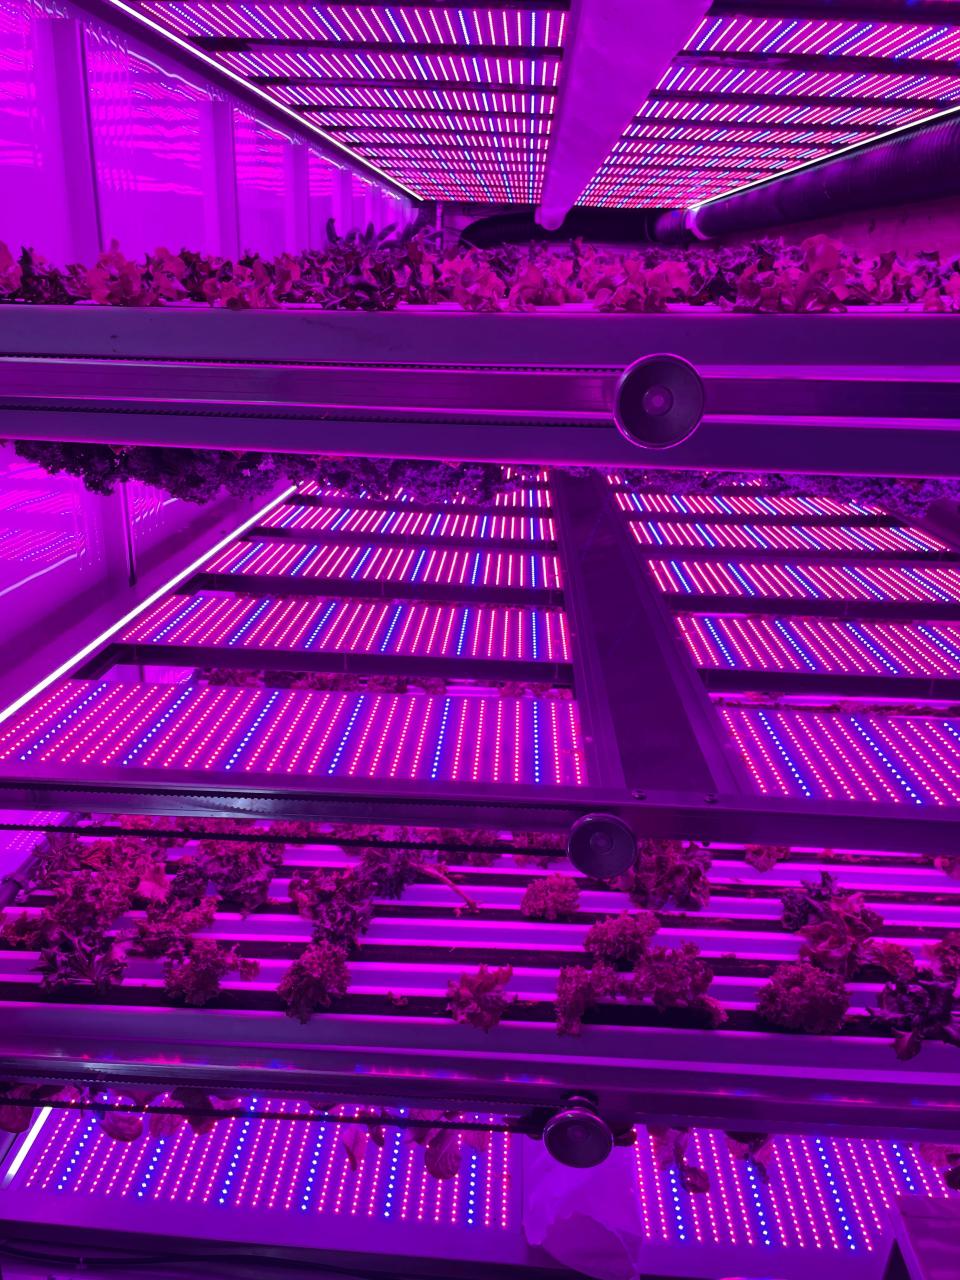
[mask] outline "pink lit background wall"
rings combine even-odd
[[[378,227],[410,220],[411,204],[395,192],[334,163],[307,142],[257,116],[256,112],[205,86],[200,75],[188,77],[170,60],[150,52],[65,5],[35,0],[2,0],[0,7],[0,191],[18,194],[0,204],[0,238],[15,250],[25,243],[56,263],[92,259],[114,239],[132,256],[163,246],[176,250],[183,246],[228,256],[247,249],[267,255],[321,244],[327,218],[334,217],[340,231],[372,222]]]

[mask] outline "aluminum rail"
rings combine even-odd
[[[960,449],[955,448],[955,424],[960,418],[960,367],[860,364],[833,369],[810,365],[698,365],[705,390],[705,417],[693,436],[672,449],[650,450],[620,435],[613,420],[614,395],[623,367],[534,364],[525,366],[298,363],[273,360],[147,359],[8,354],[0,359],[0,431],[12,438],[373,456],[448,457],[477,460],[799,471],[821,470],[903,475],[960,475]]]
[[[573,308],[488,314],[433,307],[378,313],[331,312],[309,307],[240,312],[192,306],[147,309],[3,305],[0,314],[0,432],[6,438],[522,462],[932,476],[960,475],[954,428],[960,417],[955,317],[874,308],[829,315],[753,315],[682,306],[660,314],[607,314]],[[638,357],[669,352],[691,363],[705,381],[705,419],[685,443],[665,450],[642,449],[619,434],[609,415],[617,379]]]
[[[121,1082],[172,1084],[198,1083],[274,1093],[331,1093],[338,1099],[356,1098],[367,1105],[405,1105],[518,1114],[533,1106],[556,1107],[588,1081],[603,1116],[624,1121],[778,1132],[829,1132],[835,1135],[947,1142],[955,1133],[955,1047],[929,1042],[917,1061],[898,1064],[888,1039],[794,1036],[672,1028],[591,1026],[588,1047],[559,1036],[553,1023],[510,1023],[486,1033],[428,1018],[394,1018],[387,1031],[376,1018],[326,1012],[305,1030],[278,1012],[147,1009],[89,1004],[71,1006],[74,1017],[65,1027],[63,1006],[0,1000],[0,1008],[10,1039],[0,1059],[4,1079],[72,1080],[109,1086]],[[285,1065],[267,1066],[268,1057]]]

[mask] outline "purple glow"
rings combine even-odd
[[[638,112],[580,198],[583,204],[607,207],[694,206],[739,187],[868,140],[874,135],[927,119],[959,100],[960,85],[953,76],[901,71],[902,61],[953,64],[960,53],[960,30],[954,25],[851,20],[824,16],[823,20],[730,15],[706,16],[646,103],[638,103]],[[763,62],[763,58],[815,58],[824,64],[783,68]],[[862,70],[830,69],[830,58],[871,59]],[[849,131],[816,131],[817,124],[849,125]],[[711,136],[710,125],[739,125],[738,133],[722,130]],[[710,58],[732,57],[731,67]],[[784,96],[785,102],[749,100]],[[878,71],[876,59],[889,63]]]
[[[132,767],[240,773],[253,773],[485,782],[581,785],[585,780],[576,704],[568,701],[499,698],[480,695],[450,698],[372,693],[309,692],[224,686],[97,683],[75,680],[62,683],[15,718],[0,736],[0,760],[15,764]]]
[[[559,559],[553,554],[535,552],[523,553],[425,545],[405,547],[327,543],[300,543],[266,537],[258,541],[242,541],[227,549],[208,564],[209,572],[232,575],[390,582],[544,590],[560,587]]]
[[[718,709],[760,793],[825,800],[873,801],[887,804],[954,805],[960,803],[960,720],[934,715],[885,715],[864,710],[863,714],[837,713],[809,708],[769,708],[722,706]]]
[[[290,596],[280,600],[200,593],[190,598],[174,596],[160,602],[122,636],[126,642],[189,646],[224,646],[246,650],[361,653],[557,662],[570,660],[570,645],[565,615],[560,611],[480,605],[438,605]]]
[[[104,1139],[86,1116],[62,1113],[48,1115],[38,1140],[10,1185],[16,1194],[82,1196],[91,1207],[123,1205],[125,1212],[140,1213],[152,1207],[231,1210],[277,1225],[287,1213],[404,1223],[425,1230],[452,1226],[498,1233],[514,1229],[515,1138],[494,1133],[488,1152],[471,1154],[452,1185],[425,1179],[420,1150],[389,1129],[383,1149],[367,1143],[353,1172],[338,1132],[322,1125],[229,1120],[208,1135],[194,1135],[184,1125],[172,1138],[123,1144]],[[696,1128],[690,1138],[690,1160],[709,1173],[713,1189],[707,1197],[682,1190],[675,1173],[657,1168],[649,1135],[642,1131],[633,1153],[644,1242],[675,1247],[759,1248],[831,1258],[873,1251],[887,1240],[887,1209],[902,1195],[941,1199],[948,1195],[938,1172],[897,1141],[795,1136],[774,1138],[769,1164],[770,1183],[762,1183],[745,1163],[734,1159],[720,1133]],[[274,1104],[281,1113],[307,1114],[306,1103],[286,1101]]]
[[[960,624],[952,622],[882,622],[874,620],[850,621],[837,619],[736,616],[678,615],[677,623],[698,667],[718,669],[889,676],[960,677]]]
[[[248,50],[216,50],[212,56],[240,77],[281,81],[263,86],[284,105],[310,109],[307,117],[321,127],[357,124],[357,113],[380,109],[381,114],[360,117],[368,129],[337,138],[424,198],[520,203],[538,199],[567,22],[566,12],[549,7],[527,10],[481,6],[453,10],[360,5],[309,6],[289,3],[254,9],[234,3],[185,3],[174,6],[142,0],[138,9],[160,26],[191,42],[200,36],[250,39]],[[311,41],[302,47],[276,41]],[[518,126],[513,113],[527,118]]]

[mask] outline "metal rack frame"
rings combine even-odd
[[[799,472],[830,468],[853,474],[950,477],[960,474],[954,424],[960,413],[953,317],[867,310],[837,315],[761,316],[682,308],[659,315],[600,315],[560,309],[552,313],[483,315],[427,307],[367,315],[295,308],[269,313],[233,313],[190,307],[138,311],[85,308],[81,327],[74,307],[0,307],[0,423],[10,437],[376,456],[443,457],[514,462]],[[684,357],[700,371],[706,388],[706,414],[700,427],[685,443],[664,451],[640,449],[615,430],[611,410],[617,377],[636,357],[665,351]]]

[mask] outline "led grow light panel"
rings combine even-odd
[[[279,599],[201,592],[191,597],[175,596],[160,601],[122,635],[126,643],[226,647],[244,650],[308,653],[333,652],[557,662],[569,662],[571,654],[567,622],[562,611],[494,606],[425,604],[417,602],[376,602],[296,596]]]
[[[540,510],[549,510],[551,505],[549,489],[539,486],[530,485],[523,488],[496,494],[491,502],[476,503],[464,495],[457,495],[449,500],[433,504],[439,509],[445,509],[451,506],[510,508],[526,508]],[[369,499],[372,495],[362,490],[355,496],[345,497],[343,490],[324,485],[316,481],[308,481],[299,485],[297,494],[290,500],[295,503],[299,497],[317,497],[327,501],[338,500],[352,504],[359,499]],[[413,498],[401,487],[391,495],[391,501],[404,502],[414,502]]]
[[[338,506],[334,507],[293,505],[275,507],[261,524],[262,528],[344,534],[420,538],[432,540],[460,542],[491,542],[514,541],[534,544],[554,542],[556,538],[555,522],[550,516],[457,512],[435,512]]]
[[[769,599],[909,603],[960,603],[960,569],[944,566],[881,565],[768,562],[702,561],[674,559],[647,561],[660,591],[679,596],[720,596]]]
[[[637,114],[580,197],[583,204],[610,207],[691,206],[835,152],[840,146],[867,141],[883,132],[927,119],[960,100],[960,84],[951,70],[960,54],[960,15],[952,20],[883,21],[871,17],[799,16],[747,12],[706,16],[687,41],[646,102],[637,104]],[[726,124],[779,126],[778,132],[742,139],[704,136],[704,126]],[[642,137],[646,126],[667,120],[682,126],[679,135]],[[823,125],[833,126],[832,132],[813,132]],[[785,137],[784,126],[798,131]]]
[[[491,587],[540,590],[560,588],[560,567],[557,555],[540,552],[511,552],[457,547],[419,546],[407,547],[327,543],[303,543],[272,539],[240,540],[207,563],[206,572],[232,575],[281,577],[293,581],[304,578],[471,587]]]
[[[469,1229],[475,1248],[484,1249],[484,1235],[518,1230],[523,1139],[495,1132],[483,1153],[466,1147],[458,1177],[441,1183],[424,1174],[422,1151],[389,1127],[383,1149],[367,1143],[352,1169],[342,1138],[343,1130],[317,1123],[231,1119],[202,1136],[184,1126],[166,1139],[146,1136],[128,1145],[106,1138],[92,1118],[74,1112],[45,1112],[31,1137],[18,1140],[2,1190],[8,1204],[45,1201],[49,1214],[85,1212],[93,1216],[120,1206],[140,1224],[152,1211],[175,1209],[181,1222],[221,1221],[222,1210],[242,1211],[246,1223],[283,1231],[292,1214],[298,1233],[317,1220],[362,1222],[388,1246],[392,1234],[379,1235],[386,1224],[406,1224],[426,1233],[447,1227]],[[676,1170],[658,1168],[651,1137],[641,1128],[635,1148],[614,1158],[636,1180],[639,1233],[648,1246],[667,1245],[689,1255],[704,1247],[757,1251],[781,1264],[786,1253],[841,1257],[851,1265],[858,1256],[882,1255],[890,1232],[888,1213],[899,1195],[944,1199],[949,1195],[938,1172],[906,1142],[796,1136],[774,1138],[767,1158],[768,1182],[750,1165],[734,1158],[722,1133],[694,1128],[689,1139],[688,1160],[706,1172],[712,1186],[707,1194],[692,1194],[681,1186]],[[287,1115],[309,1116],[306,1103],[287,1101],[270,1105]]]
[[[489,1149],[482,1153],[466,1147],[458,1177],[438,1182],[424,1173],[422,1148],[410,1143],[399,1129],[388,1129],[383,1149],[368,1142],[354,1171],[343,1140],[345,1128],[305,1120],[315,1114],[306,1102],[271,1101],[270,1109],[303,1120],[223,1120],[210,1133],[197,1135],[185,1124],[169,1137],[144,1136],[132,1143],[117,1142],[104,1134],[95,1120],[77,1112],[47,1112],[26,1157],[4,1187],[83,1201],[88,1205],[175,1206],[181,1213],[200,1209],[241,1211],[277,1223],[287,1214],[415,1224],[424,1228],[448,1226],[500,1232],[515,1225],[509,1176],[511,1134],[491,1133]],[[260,1101],[253,1097],[245,1102],[254,1111]]]
[[[904,677],[960,677],[960,622],[897,622],[758,616],[678,615],[676,621],[697,666],[710,669]]]
[[[443,697],[349,692],[320,692],[190,684],[161,685],[66,681],[23,710],[0,737],[0,760],[16,765],[171,769],[239,775],[243,773],[550,785],[578,785],[586,781],[576,705],[570,701],[476,695]]]
[[[949,1195],[938,1173],[906,1144],[893,1141],[872,1141],[796,1136],[774,1138],[767,1166],[770,1181],[764,1181],[748,1163],[734,1159],[722,1134],[709,1130],[692,1129],[688,1147],[688,1161],[708,1173],[712,1189],[705,1195],[684,1191],[676,1170],[658,1170],[652,1140],[643,1131],[634,1151],[645,1239],[652,1244],[660,1242],[674,1246],[714,1245],[755,1250],[764,1256],[759,1266],[775,1267],[770,1258],[792,1249],[852,1257],[874,1251],[889,1234],[888,1211],[896,1197],[910,1194],[944,1199]]]
[[[833,526],[728,524],[703,521],[693,523],[635,519],[630,522],[631,533],[642,547],[705,548],[720,550],[744,549],[775,552],[804,551],[830,553],[845,552],[912,555],[949,551],[947,544],[920,529],[882,526],[863,528],[852,526]]]
[[[824,800],[870,801],[889,804],[952,805],[960,803],[960,719],[935,715],[893,715],[864,711],[861,715],[813,709],[718,706],[718,710],[733,739],[755,785],[762,794]]]
[[[141,0],[138,9],[162,28],[201,49],[231,71],[313,120],[313,108],[354,112],[377,106],[390,122],[373,136],[351,139],[355,152],[423,198],[532,203],[538,196],[551,120],[549,109],[558,81],[567,20],[566,4],[555,6],[547,0],[540,6],[393,7],[376,4],[309,5],[284,3],[262,7],[198,0],[172,5],[154,0]],[[451,117],[454,124],[426,133],[408,113],[419,109]],[[464,111],[483,122],[471,132],[464,129]],[[521,130],[512,123],[514,113],[524,118]]]
[[[753,517],[762,524],[765,519],[802,518],[841,519],[855,516],[872,517],[883,514],[878,507],[819,496],[793,495],[705,494],[639,493],[631,491],[618,491],[615,496],[621,511],[653,515]]]

